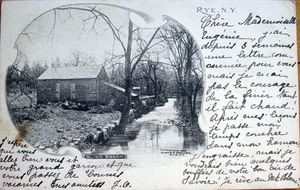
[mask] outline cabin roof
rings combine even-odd
[[[43,73],[38,78],[38,80],[55,79],[88,79],[97,78],[102,68],[104,69],[104,67],[99,65],[94,65],[96,66],[85,66],[69,67],[65,67],[49,68]]]
[[[121,87],[114,84],[102,81],[102,83],[103,83],[108,86],[117,90],[122,91],[120,92],[125,92],[125,89]],[[139,96],[137,94],[132,92],[131,95],[134,97]]]

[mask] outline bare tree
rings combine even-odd
[[[95,65],[96,63],[96,62],[95,58],[78,50],[74,50],[72,53],[72,58],[69,63],[64,63],[64,66],[68,67],[69,66],[78,66]]]
[[[51,67],[54,68],[61,67],[62,64],[59,58],[57,56],[55,61],[51,63]]]
[[[155,104],[158,103],[158,95],[162,93],[163,89],[162,87],[165,82],[164,78],[163,80],[163,76],[165,73],[165,69],[163,68],[164,64],[159,61],[159,54],[160,53],[156,52],[156,60],[152,60],[148,57],[147,56],[147,60],[143,60],[143,63],[139,65],[139,69],[144,75],[143,79],[149,80],[152,84],[154,91],[155,100]],[[147,86],[148,93],[150,91],[149,87]]]
[[[33,77],[29,67],[26,63],[21,71],[18,67],[18,65],[13,65],[9,66],[7,73],[7,81],[6,79],[7,87],[7,91],[8,93],[12,92],[17,94],[17,96],[15,96],[9,101],[7,102],[9,107],[11,103],[19,98],[24,95],[29,99],[31,107],[32,106],[34,105],[34,101],[30,94],[36,82],[36,78]]]
[[[132,90],[132,86],[133,74],[137,66],[141,61],[144,55],[149,49],[153,47],[152,42],[159,30],[159,27],[155,30],[148,40],[144,40],[145,42],[143,48],[139,49],[137,52],[133,52],[133,36],[140,28],[135,28],[132,22],[128,17],[127,39],[124,39],[120,29],[125,27],[124,26],[118,27],[114,24],[108,16],[101,11],[99,6],[95,5],[96,6],[88,6],[90,5],[82,6],[77,6],[71,5],[69,6],[60,7],[53,9],[54,17],[53,27],[53,31],[54,31],[56,23],[56,16],[58,11],[69,11],[69,14],[71,14],[70,11],[83,11],[88,13],[91,15],[87,18],[83,19],[84,24],[89,21],[93,21],[92,30],[96,31],[96,23],[100,20],[104,21],[109,28],[112,33],[114,40],[118,42],[124,54],[124,60],[125,64],[124,67],[125,79],[124,83],[125,87],[125,99],[124,108],[122,112],[120,121],[118,126],[118,131],[122,133],[124,131],[125,127],[129,122],[129,113],[131,108],[131,104],[132,98],[131,99]]]
[[[193,132],[203,133],[199,126],[198,119],[197,100],[198,94],[202,87],[202,72],[200,55],[200,51],[193,37],[182,27],[175,24],[171,24],[160,31],[160,36],[164,39],[170,55],[168,59],[171,66],[173,67],[178,87],[178,94],[177,99],[181,113],[181,115],[184,120],[185,126],[186,129]]]

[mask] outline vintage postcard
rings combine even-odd
[[[300,184],[298,87],[295,1],[284,0],[185,0],[133,0],[91,1],[87,0],[61,1],[3,1],[1,13],[0,134],[0,189],[75,189],[130,189],[134,190],[147,189],[165,190],[170,189],[266,189],[299,188]]]

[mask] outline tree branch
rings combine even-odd
[[[150,45],[158,32],[160,28],[161,27],[157,28],[153,34],[143,50],[138,58],[133,65],[131,72],[132,73],[133,73],[137,65],[140,61],[146,52],[149,48]]]

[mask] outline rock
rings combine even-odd
[[[106,134],[110,131],[109,130],[108,128],[104,128],[103,131],[104,134]]]
[[[44,150],[46,147],[41,145],[37,148],[40,150]]]
[[[38,142],[33,146],[35,147],[39,147],[40,146],[40,142]]]
[[[78,126],[74,129],[80,130],[81,128],[81,126]]]
[[[94,135],[92,134],[88,134],[90,135],[87,135],[84,141],[85,143],[92,144],[93,143]]]
[[[79,141],[82,139],[80,138],[73,138],[73,140],[74,142]]]
[[[46,148],[45,151],[50,154],[55,154],[55,151],[54,150],[50,148]]]
[[[104,127],[110,128],[114,128],[116,126],[113,124],[109,123]]]
[[[60,129],[55,130],[59,133],[62,133],[64,131]]]
[[[56,144],[56,147],[59,148],[62,146],[61,142],[59,140]]]
[[[118,120],[114,120],[109,123],[113,124],[114,126],[118,125],[119,121]]]

